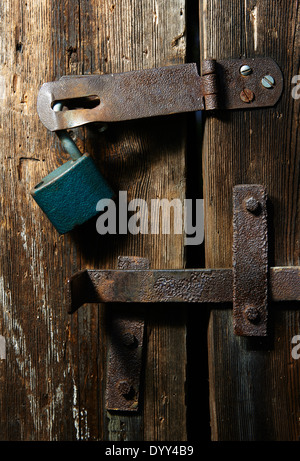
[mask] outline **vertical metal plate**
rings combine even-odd
[[[267,310],[268,298],[268,247],[266,189],[260,185],[241,185],[234,187],[233,196],[233,322],[235,334],[243,336],[267,336],[267,320],[268,314]]]
[[[108,349],[108,360],[106,394],[106,408],[110,411],[126,411],[135,412],[139,410],[140,390],[140,383],[142,367],[142,355],[144,335],[144,326],[143,311],[132,306],[119,305],[115,305],[110,311],[108,335],[109,340]],[[118,257],[118,269],[149,270],[149,262],[146,258],[132,257]]]

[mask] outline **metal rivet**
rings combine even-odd
[[[258,323],[260,320],[260,314],[259,310],[255,307],[254,306],[250,306],[246,308],[245,313],[247,319],[252,323]]]
[[[53,111],[57,112],[62,111],[63,106],[62,103],[56,102],[53,106]]]
[[[253,197],[250,197],[250,198],[246,200],[246,208],[248,211],[253,213],[258,211],[260,205],[258,201]]]
[[[251,67],[247,65],[243,65],[242,67],[241,65],[240,71],[241,75],[246,76],[250,75],[252,72],[252,71]]]
[[[125,380],[122,380],[117,383],[118,392],[119,391],[121,395],[125,396],[129,396],[133,391],[133,387]]]
[[[268,89],[270,89],[274,87],[275,82],[274,78],[270,75],[267,75],[263,77],[261,82],[264,87]]]
[[[122,341],[125,346],[132,348],[132,347],[136,347],[138,346],[138,342],[134,334],[128,331],[124,333],[123,333],[122,337]]]
[[[250,89],[246,88],[245,89],[244,88],[240,94],[240,98],[243,102],[248,103],[252,102],[254,98],[254,94]]]

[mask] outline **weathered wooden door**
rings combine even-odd
[[[265,340],[252,341],[234,335],[232,329],[232,310],[190,305],[154,305],[142,311],[147,325],[146,333],[142,407],[136,415],[108,412],[105,407],[106,360],[107,354],[106,319],[109,306],[89,304],[71,316],[67,313],[65,282],[70,275],[84,268],[116,268],[118,256],[141,256],[149,259],[152,269],[171,269],[193,267],[221,268],[232,266],[232,189],[237,184],[264,184],[272,205],[270,265],[282,266],[299,264],[299,91],[295,90],[299,72],[299,5],[297,1],[235,0],[230,2],[174,0],[48,0],[36,1],[7,0],[0,5],[0,52],[1,230],[0,390],[0,439],[11,441],[61,441],[86,440],[125,441],[298,440],[300,435],[300,361],[297,353],[291,354],[300,334],[298,303],[271,308],[272,334]],[[284,92],[276,107],[251,111],[245,110],[203,116],[200,127],[199,114],[177,115],[110,124],[105,129],[99,124],[73,129],[73,136],[80,149],[90,153],[115,191],[127,191],[129,200],[138,197],[150,202],[151,198],[205,198],[205,242],[197,247],[185,247],[183,234],[98,235],[93,222],[60,237],[30,196],[30,190],[46,175],[68,159],[54,134],[47,131],[38,118],[36,107],[37,94],[42,83],[59,79],[62,75],[115,73],[196,61],[257,56],[271,57],[280,65],[284,79]]]

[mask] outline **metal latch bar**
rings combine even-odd
[[[86,302],[91,303],[163,303],[167,302],[194,303],[212,303],[219,304],[234,303],[235,332],[240,335],[266,335],[267,307],[268,296],[271,301],[300,301],[300,267],[296,266],[268,268],[267,251],[267,222],[266,205],[267,195],[264,187],[259,185],[244,185],[234,187],[234,196],[233,219],[234,223],[233,268],[224,269],[152,270],[84,270],[75,274],[69,278],[67,285],[68,293],[68,313],[73,313]],[[246,310],[252,307],[258,311],[258,316],[254,320],[254,313]]]
[[[149,270],[149,261],[143,258],[129,257],[119,257],[117,270],[83,270],[73,275],[68,281],[68,312],[73,313],[84,303],[130,303],[196,303],[200,306],[207,303],[228,307],[228,303],[233,303],[233,322],[235,334],[246,336],[267,336],[268,298],[274,301],[300,301],[300,267],[268,267],[267,196],[265,188],[259,185],[243,185],[234,187],[233,196],[233,265],[231,269]],[[142,367],[142,352],[144,332],[144,321],[142,311],[138,308],[139,314],[115,306],[109,311],[108,350],[108,361],[106,395],[106,408],[111,411],[137,411],[139,406],[140,382]]]
[[[210,60],[204,60],[202,67],[202,73],[200,77],[195,63],[141,70],[115,74],[76,76],[63,77],[57,81],[43,84],[39,92],[37,102],[37,111],[42,122],[50,131],[54,131],[77,127],[91,122],[112,122],[202,110],[219,110],[266,107],[275,105],[281,95],[283,87],[283,78],[282,73],[275,61],[270,58],[252,58],[254,59]],[[263,77],[268,74],[272,75],[274,82],[272,88],[267,89],[263,84]],[[83,99],[92,99],[99,102],[93,107],[82,107],[81,103]],[[57,112],[52,109],[56,103],[61,103],[64,107],[63,111]],[[245,74],[241,73],[241,69],[246,66],[251,70]]]
[[[222,269],[152,270],[147,271],[143,270],[123,270],[109,270],[105,269],[93,270],[88,269],[78,272],[69,278],[67,282],[68,300],[68,313],[73,314],[86,303],[197,303],[201,309],[201,304],[209,303],[220,304],[233,302],[233,269]],[[270,267],[269,272],[269,294],[270,300],[275,302],[286,301],[300,301],[300,267],[294,266]]]

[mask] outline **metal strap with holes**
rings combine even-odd
[[[252,58],[254,59],[208,60],[203,61],[201,77],[199,76],[196,64],[186,64],[114,74],[78,76],[66,76],[57,81],[43,84],[38,94],[37,107],[39,116],[43,124],[51,131],[63,130],[94,122],[112,122],[178,113],[202,110],[226,110],[242,108],[255,108],[275,105],[280,97],[283,87],[283,78],[280,68],[271,58]],[[63,105],[63,111],[52,110],[57,102]]]

